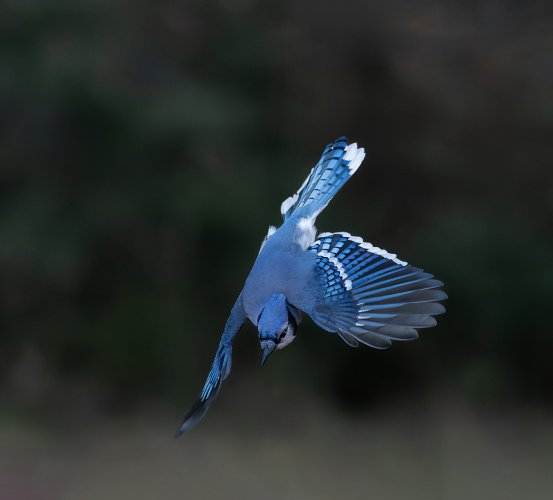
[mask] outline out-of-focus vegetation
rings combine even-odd
[[[553,421],[551,417],[553,333],[549,320],[553,292],[553,10],[549,1],[373,1],[317,2],[61,0],[4,0],[0,14],[0,498],[19,500],[123,498],[310,498],[539,499],[552,497]],[[397,343],[388,351],[353,349],[304,320],[297,340],[261,370],[255,328],[245,327],[236,342],[233,371],[210,415],[195,432],[174,443],[169,436],[204,382],[224,323],[270,224],[279,224],[279,203],[297,189],[329,140],[345,134],[368,149],[366,162],[317,222],[322,231],[350,231],[435,274],[446,283],[448,312],[415,343]]]
[[[553,294],[553,51],[552,10],[549,2],[389,2],[205,2],[54,1],[4,1],[0,18],[0,273],[1,313],[0,360],[2,399],[9,412],[61,416],[68,410],[113,411],[153,397],[175,403],[181,410],[201,386],[226,317],[254,259],[268,225],[279,223],[279,203],[297,189],[327,142],[343,134],[360,142],[369,151],[365,164],[319,219],[320,230],[347,230],[391,251],[443,279],[450,297],[446,315],[416,343],[396,344],[390,351],[353,350],[305,321],[296,343],[274,357],[264,373],[274,384],[297,385],[343,407],[369,409],[387,398],[415,395],[451,387],[477,402],[551,402],[553,334],[549,316]],[[226,385],[239,387],[250,377],[261,376],[255,330],[249,327],[240,334],[235,351],[234,373]]]

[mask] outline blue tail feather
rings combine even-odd
[[[348,144],[346,137],[341,137],[326,147],[320,159],[296,194],[284,201],[281,206],[281,212],[285,221],[298,209],[309,205],[312,213],[316,215],[325,207],[339,190],[355,172],[363,160],[365,153],[363,148],[358,149],[356,143]]]

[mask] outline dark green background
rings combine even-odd
[[[344,134],[368,150],[363,166],[317,221],[320,231],[349,231],[442,278],[449,296],[446,314],[415,343],[396,344],[389,351],[354,350],[305,319],[296,341],[261,370],[255,328],[247,325],[237,340],[232,374],[207,420],[194,432],[199,436],[230,425],[243,411],[242,432],[248,434],[247,418],[261,435],[271,432],[273,409],[264,411],[263,400],[315,401],[344,418],[365,419],[391,404],[407,417],[425,397],[446,408],[451,395],[480,412],[540,411],[551,430],[553,334],[550,319],[553,295],[553,8],[546,1],[452,2],[426,1],[320,2],[34,1],[5,1],[0,16],[0,372],[1,406],[5,421],[55,435],[78,422],[125,422],[153,407],[180,416],[201,388],[229,310],[239,292],[269,224],[280,224],[279,205],[301,185],[327,142]],[[168,417],[161,426],[168,437],[179,422]],[[324,409],[308,411],[304,418],[316,421]],[[317,496],[308,488],[299,497]]]

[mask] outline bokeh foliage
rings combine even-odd
[[[553,333],[548,321],[553,285],[553,93],[551,9],[546,2],[389,2],[345,3],[239,2],[31,1],[5,1],[0,18],[0,165],[1,378],[6,394],[18,401],[36,378],[44,379],[34,403],[56,400],[66,389],[55,380],[70,381],[118,401],[154,395],[180,401],[200,387],[226,318],[269,224],[279,223],[279,203],[297,189],[327,142],[344,133],[369,150],[364,166],[318,221],[321,230],[348,230],[443,278],[450,298],[438,328],[424,333],[417,343],[396,345],[389,351],[352,350],[305,322],[297,342],[273,359],[275,383],[298,383],[343,403],[364,404],[386,394],[416,394],[450,382],[476,399],[532,398],[551,402]],[[254,329],[247,328],[237,343],[235,366],[237,378],[259,369]]]

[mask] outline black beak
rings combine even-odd
[[[272,353],[275,350],[276,346],[275,342],[271,340],[262,340],[261,343],[262,354],[262,358],[261,362],[262,366],[265,364]]]

